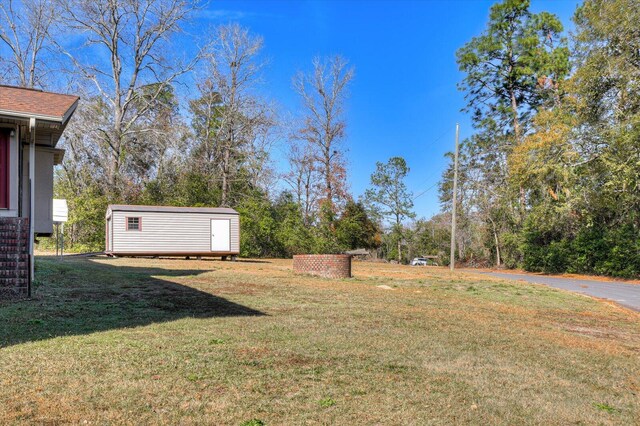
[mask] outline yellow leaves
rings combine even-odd
[[[537,182],[543,185],[554,200],[558,200],[557,187],[566,176],[567,171],[565,166],[575,154],[571,149],[570,144],[571,133],[575,123],[574,116],[561,109],[540,111],[534,119],[534,132],[526,136],[521,144],[515,147],[507,159],[511,178],[514,183],[521,187],[533,186]]]

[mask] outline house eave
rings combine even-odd
[[[56,148],[48,147],[50,146],[36,144],[35,147],[36,151],[41,151],[53,153],[54,165],[59,165],[61,164],[64,157],[66,151],[64,149]]]
[[[45,121],[58,124],[62,124],[66,122],[65,117],[52,116],[36,114],[31,114],[18,112],[7,110],[0,110],[0,117],[8,119],[12,119],[22,121],[27,121],[27,123],[30,118],[34,118],[38,121]],[[67,112],[67,121],[70,116],[75,110],[76,102],[71,110],[70,108],[71,113]]]
[[[79,101],[79,97],[70,107],[62,118],[61,124],[65,125],[74,113],[77,108]]]

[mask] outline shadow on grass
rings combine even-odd
[[[192,277],[209,271],[203,270],[174,270],[158,268],[143,268],[111,265],[80,258],[61,260],[41,258],[36,261],[37,281],[34,291],[36,297],[32,300],[17,302],[0,302],[0,348],[16,344],[69,335],[78,335],[121,328],[141,326],[159,322],[166,322],[184,318],[205,318],[239,316],[261,316],[261,312],[189,286],[176,283],[162,278],[173,277]]]

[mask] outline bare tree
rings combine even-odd
[[[294,141],[291,142],[287,156],[289,167],[289,171],[283,175],[283,179],[287,182],[292,189],[296,198],[297,204],[301,207],[303,223],[306,225],[311,225],[313,215],[321,192],[320,183],[321,179],[313,155],[306,144],[302,146]]]
[[[11,83],[30,88],[43,85],[43,80],[45,73],[43,55],[55,16],[55,6],[53,2],[46,0],[3,0],[0,4],[0,46],[4,45],[8,53],[7,58],[1,58],[6,62],[5,79]]]
[[[83,0],[59,0],[61,11],[60,21],[68,31],[73,31],[86,35],[86,41],[82,47],[71,50],[60,44],[56,45],[68,56],[74,66],[90,84],[103,108],[107,113],[103,120],[97,120],[91,131],[91,139],[97,142],[104,154],[97,157],[107,177],[106,181],[109,190],[120,190],[122,166],[131,160],[130,156],[140,151],[140,146],[146,138],[140,138],[142,134],[157,131],[154,126],[145,126],[143,117],[151,113],[179,77],[192,69],[194,62],[183,63],[175,58],[169,58],[164,55],[170,51],[169,39],[181,30],[181,26],[198,5],[186,0],[115,0],[105,1]]]
[[[169,160],[184,151],[188,131],[179,113],[178,102],[171,85],[167,85],[162,93],[157,97],[157,83],[141,87],[133,107],[135,112],[138,108],[145,108],[146,112],[140,117],[134,127],[135,132],[131,144],[131,152],[129,164],[133,176],[138,179],[138,183],[147,182],[163,174]],[[155,100],[149,98],[153,96]]]
[[[272,109],[268,106],[265,121],[260,124],[255,131],[255,137],[251,138],[247,147],[243,164],[252,187],[260,189],[268,197],[271,193],[278,180],[278,174],[274,166],[270,153],[275,141],[277,137],[273,130],[277,127],[276,118],[272,113]]]
[[[294,138],[299,140],[306,141],[313,150],[323,181],[324,201],[328,202],[331,210],[335,210],[336,204],[346,196],[346,171],[344,153],[341,143],[345,135],[346,122],[344,118],[344,104],[347,94],[348,85],[354,76],[354,69],[350,67],[345,59],[339,56],[326,59],[314,58],[313,63],[313,70],[309,73],[300,72],[293,78],[293,87],[300,97],[305,111],[303,125],[296,131]]]
[[[207,79],[198,85],[201,92],[200,111],[207,116],[200,118],[206,128],[200,133],[201,144],[207,144],[205,152],[209,159],[215,161],[220,179],[221,197],[221,205],[227,206],[233,203],[231,195],[231,184],[242,167],[250,173],[255,181],[259,180],[268,163],[268,152],[271,141],[270,132],[275,123],[271,107],[257,94],[256,88],[261,81],[261,71],[264,65],[258,58],[263,45],[262,38],[251,33],[237,24],[231,24],[217,27],[215,37],[205,57],[207,68]]]
[[[189,105],[191,113],[191,123],[194,133],[194,145],[192,149],[193,163],[200,173],[206,176],[210,176],[213,181],[217,175],[217,160],[219,157],[219,149],[216,138],[219,127],[219,121],[221,110],[221,98],[212,79],[208,77],[196,83],[196,87],[199,93],[199,97],[190,101]]]

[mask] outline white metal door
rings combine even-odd
[[[230,219],[211,219],[211,252],[230,252]]]

